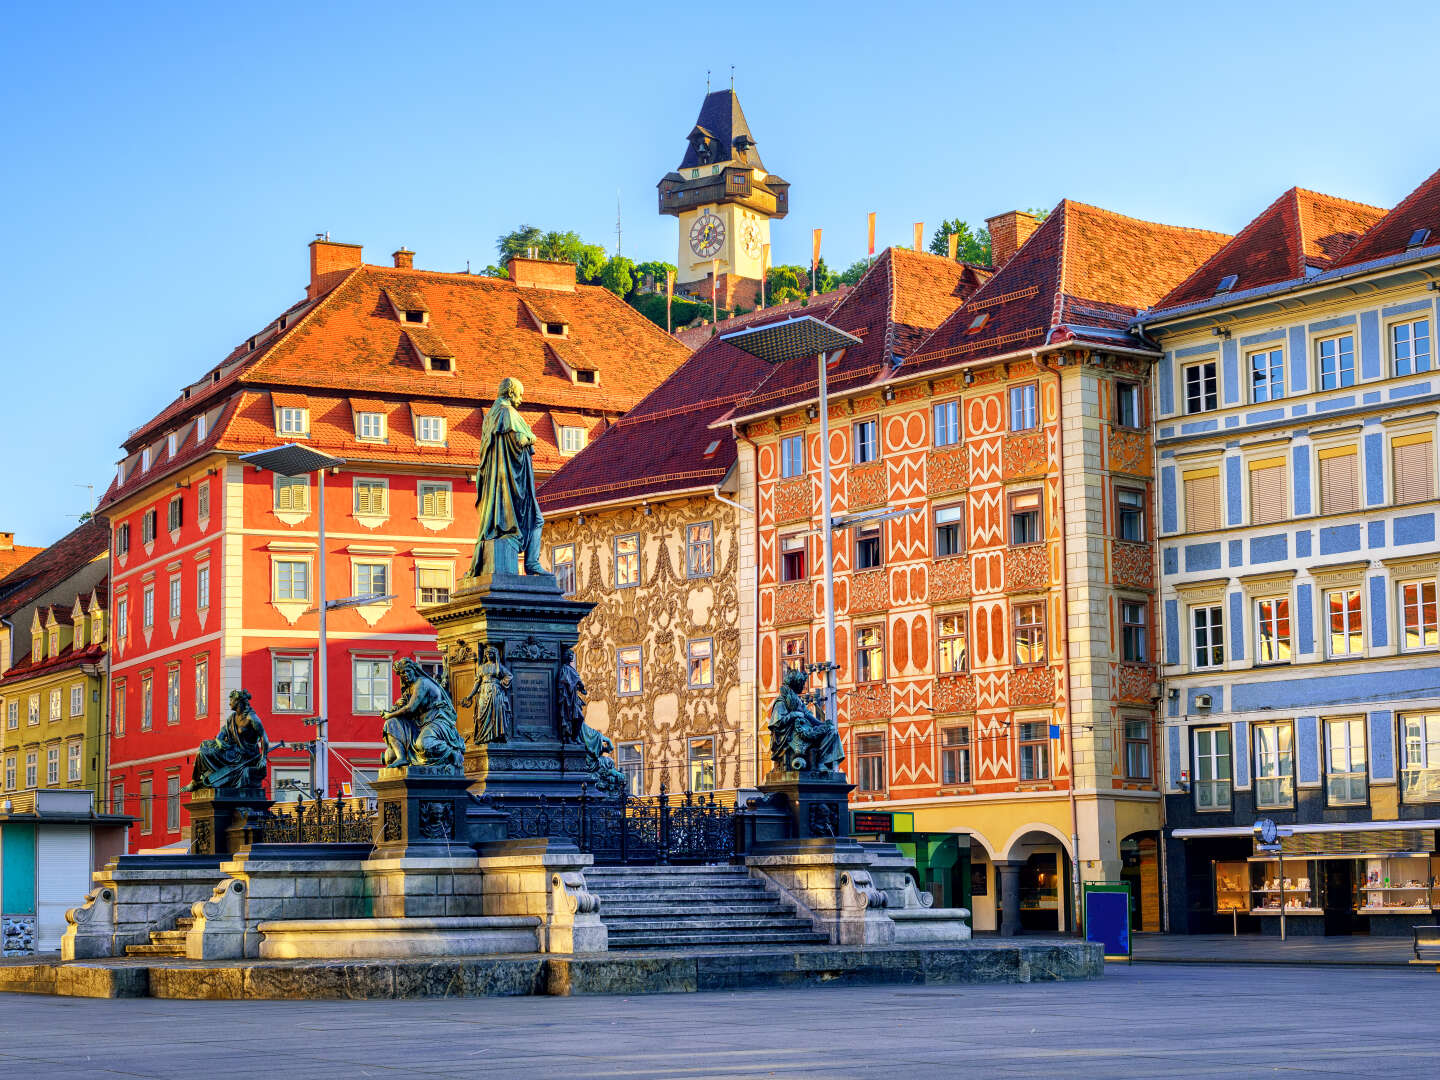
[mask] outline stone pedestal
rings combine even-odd
[[[760,787],[767,805],[785,811],[789,820],[789,841],[830,840],[849,836],[851,826],[848,804],[848,794],[853,787],[842,772],[795,771],[772,769]],[[761,850],[767,850],[774,842],[760,841]]]
[[[802,916],[810,918],[817,929],[827,933],[832,944],[855,945],[887,945],[895,942],[895,924],[887,915],[888,896],[871,881],[868,853],[852,839],[809,838],[784,842],[747,856],[745,862],[752,875],[760,877],[795,902]]]
[[[192,792],[188,808],[191,827],[191,853],[198,856],[213,856],[233,853],[232,843],[244,843],[245,823],[249,812],[263,814],[271,804],[261,788],[243,788],[199,789]],[[232,824],[238,827],[232,838]]]
[[[378,811],[375,826],[373,859],[434,858],[468,855],[467,813],[472,801],[469,795],[470,782],[465,775],[441,767],[413,766],[381,769],[374,785],[378,800]]]
[[[585,887],[584,872],[593,862],[592,857],[564,844],[540,838],[480,846],[479,866],[485,878],[484,909],[485,916],[532,916],[541,920],[537,933],[540,951],[550,953],[600,952],[608,950],[608,930],[601,920],[599,898]]]

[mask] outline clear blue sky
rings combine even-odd
[[[0,135],[3,139],[0,361],[5,396],[0,528],[31,544],[52,543],[87,505],[83,484],[108,485],[121,439],[225,353],[302,294],[309,241],[318,230],[364,246],[372,262],[407,244],[421,267],[451,271],[493,262],[495,237],[522,222],[568,229],[613,249],[617,189],[623,198],[625,254],[675,260],[675,222],[656,213],[655,183],[678,163],[711,69],[718,88],[736,65],[736,86],[767,166],[792,182],[792,215],[774,227],[775,261],[807,261],[810,228],[823,227],[826,262],[841,268],[864,253],[865,213],[879,213],[879,243],[908,241],[912,221],[968,218],[1073,198],[1152,220],[1234,231],[1292,184],[1389,207],[1440,165],[1431,46],[1440,23],[1433,4],[1049,4],[773,4],[730,24],[721,5],[355,3],[342,4],[31,4],[10,6],[0,41]]]

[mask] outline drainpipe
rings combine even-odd
[[[1064,633],[1062,659],[1063,677],[1066,695],[1066,734],[1070,752],[1069,803],[1071,822],[1072,872],[1071,902],[1077,937],[1082,932],[1080,868],[1081,863],[1078,839],[1078,809],[1075,789],[1077,781],[1076,752],[1073,717],[1073,687],[1069,654],[1070,646],[1069,613],[1067,524],[1065,514],[1064,486],[1066,481],[1064,450],[1063,411],[1063,390],[1061,373],[1036,351],[1032,351],[1032,359],[1043,369],[1054,374],[1057,391],[1057,470],[1059,474],[1057,515],[1060,521],[1060,583],[1062,598],[1062,625]]]
[[[752,679],[753,736],[753,783],[758,787],[762,775],[759,730],[762,721],[759,686],[759,639],[760,635],[759,606],[758,528],[755,546],[757,563],[755,568],[752,601],[754,616],[752,628],[752,654],[754,667]],[[758,508],[758,473],[755,477],[756,510],[720,495],[718,483],[714,488],[714,496],[720,501],[753,516]],[[753,467],[758,469],[758,445],[746,435],[741,434],[736,423],[731,421],[732,439],[748,443],[752,450]],[[743,519],[737,518],[737,545],[740,535]]]

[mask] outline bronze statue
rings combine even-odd
[[[457,729],[455,709],[447,691],[421,668],[411,657],[394,661],[393,668],[401,679],[402,689],[400,697],[382,716],[384,720],[383,733],[386,746],[382,761],[385,767],[424,766],[446,768],[459,773],[463,768],[464,742]]]
[[[808,675],[804,668],[786,669],[780,692],[772,706],[768,725],[771,735],[770,751],[773,764],[781,770],[834,772],[844,759],[838,729],[806,702],[805,687]]]
[[[485,416],[480,439],[476,505],[479,511],[479,530],[469,573],[474,576],[499,569],[513,574],[516,553],[523,555],[525,574],[544,573],[540,560],[540,546],[543,518],[537,498],[533,464],[535,436],[519,410],[524,389],[519,380],[509,376],[501,381],[495,402]],[[492,545],[501,566],[485,566],[485,545],[492,541],[507,541]]]
[[[262,722],[250,705],[251,695],[244,688],[231,691],[229,698],[231,712],[224,720],[215,738],[203,742],[196,753],[191,781],[182,791],[193,791],[204,788],[259,788],[265,780],[267,757],[270,747]]]
[[[498,650],[491,644],[483,648],[484,662],[478,666],[478,677],[475,686],[462,701],[462,707],[469,707],[478,695],[479,701],[475,713],[475,723],[472,741],[477,744],[508,741],[513,731],[512,717],[508,691],[513,675],[499,660]]]
[[[595,775],[594,784],[595,790],[602,795],[616,796],[628,789],[628,779],[608,755],[613,754],[614,744],[608,737],[582,722],[580,729],[581,740],[585,747],[587,768]]]
[[[583,723],[588,691],[579,673],[573,649],[567,646],[562,649],[562,663],[559,676],[558,717],[561,742],[578,742]]]

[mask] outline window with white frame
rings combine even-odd
[[[687,576],[691,578],[712,577],[714,570],[714,530],[713,523],[708,521],[686,525],[686,556]]]
[[[83,743],[79,740],[72,740],[67,747],[67,782],[77,782],[81,780],[83,775]]]
[[[969,784],[971,780],[971,764],[970,725],[957,725],[941,727],[941,784],[948,786]]]
[[[1116,488],[1116,508],[1117,512],[1116,529],[1117,539],[1129,542],[1143,542],[1145,538],[1145,518],[1146,504],[1144,490],[1129,488]]]
[[[579,426],[563,425],[559,427],[560,441],[560,452],[566,456],[571,456],[580,452],[586,446],[586,430]]]
[[[29,695],[27,721],[28,725],[38,725],[40,721],[40,696],[38,693]]]
[[[706,792],[715,790],[716,773],[715,739],[711,737],[690,739],[688,744],[689,788],[690,792]]]
[[[48,717],[50,721],[59,721],[62,717],[62,691],[58,688],[54,688],[49,693],[49,706]]]
[[[873,418],[856,422],[853,426],[852,463],[857,465],[872,462],[879,458],[878,439],[878,420]]]
[[[804,533],[780,537],[780,579],[782,583],[802,580],[807,576],[806,539]]]
[[[291,712],[309,712],[311,708],[311,694],[313,659],[308,655],[290,655],[278,654],[273,657],[273,706],[276,711]]]
[[[1123,721],[1125,768],[1126,778],[1130,780],[1147,781],[1152,778],[1152,756],[1151,723],[1148,719],[1128,718]]]
[[[1255,655],[1256,664],[1274,664],[1289,663],[1292,658],[1290,614],[1290,601],[1288,597],[1265,597],[1255,601],[1257,631]]]
[[[155,614],[154,609],[154,584],[145,586],[142,595],[142,628],[149,629],[153,627]]]
[[[937,674],[961,673],[966,670],[968,646],[966,614],[962,612],[936,613],[937,661]]]
[[[296,476],[292,477],[276,475],[274,479],[274,510],[288,512],[309,512],[309,482],[306,476]]]
[[[804,670],[808,663],[807,640],[807,635],[803,634],[786,635],[780,639],[781,662],[784,670]]]
[[[46,787],[56,787],[60,782],[60,746],[49,746],[46,750]]]
[[[628,792],[633,796],[643,796],[645,792],[643,756],[643,744],[637,741],[617,744],[615,758],[617,767],[626,776]]]
[[[38,751],[27,751],[25,758],[25,788],[30,789],[38,787]]]
[[[962,554],[964,550],[964,506],[957,504],[934,507],[934,559],[946,558]]]
[[[451,500],[452,486],[449,482],[423,481],[418,484],[419,514],[422,518],[447,519],[451,518]]]
[[[1037,392],[1037,383],[1027,383],[1011,387],[1008,394],[1009,406],[1009,430],[1015,432],[1035,429],[1038,425]]]
[[[278,410],[278,433],[282,435],[305,435],[308,431],[308,409],[296,407],[283,407]]]
[[[197,517],[202,520],[208,518],[210,514],[210,484],[207,480],[199,483],[196,490],[197,510]]]
[[[614,543],[614,564],[615,584],[617,588],[633,587],[640,584],[640,551],[638,534],[627,534],[616,537]]]
[[[361,515],[382,516],[388,513],[388,482],[383,479],[355,479],[354,484],[354,514]]]
[[[1423,318],[1391,324],[1390,330],[1390,346],[1394,372],[1396,376],[1416,374],[1431,370],[1431,342],[1430,319]]]
[[[687,680],[689,688],[708,688],[714,686],[713,655],[713,640],[709,637],[689,640],[687,644]]]
[[[1365,721],[1361,718],[1342,718],[1326,720],[1326,781],[1327,803],[1332,806],[1363,805],[1367,800],[1367,762]]]
[[[1355,385],[1355,364],[1354,335],[1349,333],[1317,341],[1316,346],[1317,361],[1319,369],[1321,390],[1331,390]]]
[[[1249,366],[1252,403],[1260,403],[1274,401],[1284,396],[1285,389],[1284,378],[1284,355],[1282,349],[1265,349],[1249,353]]]
[[[210,568],[208,562],[198,565],[196,573],[196,601],[197,609],[204,611],[210,606]]]
[[[417,604],[428,605],[448,602],[451,596],[453,568],[447,566],[417,566]]]
[[[6,725],[8,730],[16,730],[19,726],[19,700],[12,699],[6,702]]]
[[[1334,658],[1362,655],[1364,650],[1362,591],[1358,588],[1329,589],[1325,594],[1328,627],[1327,654]]]
[[[386,436],[385,414],[380,412],[357,412],[356,417],[356,429],[357,439],[364,441],[383,441]]]
[[[856,667],[855,682],[860,683],[872,683],[884,681],[885,676],[884,627],[875,625],[856,628],[855,633]]]
[[[1040,490],[1011,493],[1008,497],[1009,508],[1010,542],[1011,546],[1043,543],[1044,539],[1042,498]]]
[[[180,695],[181,675],[179,665],[172,665],[167,670],[167,724],[176,725],[180,723]]]
[[[855,529],[854,552],[854,567],[858,571],[880,567],[883,561],[882,536],[880,523],[859,526]]]
[[[120,737],[125,736],[126,722],[126,684],[122,681],[116,683],[114,691],[114,700],[112,714],[112,731],[115,736]]]
[[[307,560],[299,559],[278,559],[274,559],[275,584],[275,600],[280,601],[308,601],[310,597],[309,582],[309,564]]]
[[[416,439],[418,443],[437,444],[443,443],[445,436],[445,422],[443,417],[432,415],[420,415],[415,418]]]
[[[1437,619],[1437,588],[1434,578],[1416,581],[1402,582],[1397,586],[1399,595],[1401,622],[1401,638],[1400,643],[1402,651],[1411,651],[1435,648],[1440,642],[1437,632],[1440,628],[1440,623]]]
[[[153,677],[147,673],[141,677],[141,705],[142,709],[141,722],[141,730],[146,731],[151,730],[153,725],[153,707],[154,703],[153,686]]]
[[[1190,610],[1193,653],[1192,666],[1197,669],[1222,667],[1224,662],[1223,631],[1224,627],[1223,608],[1218,604],[1210,604],[1192,606]]]
[[[1253,725],[1255,764],[1254,786],[1256,806],[1261,809],[1284,809],[1294,807],[1294,791],[1293,725],[1288,722],[1278,723],[1257,723]]]
[[[357,657],[352,659],[353,679],[353,711],[358,714],[379,714],[391,705],[391,685],[389,660],[382,658],[371,658]]]
[[[1040,781],[1050,779],[1050,724],[1043,720],[1017,723],[1018,779],[1022,781]]]
[[[643,688],[642,667],[642,654],[640,646],[627,646],[617,649],[617,693],[622,696],[629,696],[641,694]]]
[[[14,754],[10,754],[5,757],[4,774],[5,790],[15,790],[17,785],[17,756]]]
[[[1406,803],[1440,801],[1440,713],[1407,713],[1400,716],[1401,751],[1401,796]]]
[[[372,597],[382,597],[388,594],[388,584],[389,566],[387,562],[371,561],[356,561],[353,565],[353,590],[355,596]]]
[[[1116,406],[1115,411],[1116,423],[1120,426],[1135,429],[1142,428],[1144,413],[1143,409],[1142,388],[1138,383],[1117,380],[1114,385]]]
[[[960,440],[959,413],[959,401],[952,400],[938,403],[933,406],[934,427],[934,446],[938,448],[957,444]]]
[[[194,690],[195,712],[196,717],[205,717],[208,713],[209,690],[208,657],[202,656],[196,658],[194,664]]]
[[[1012,608],[1012,618],[1014,663],[1018,666],[1043,664],[1045,657],[1045,607],[1043,602],[1037,601],[1016,602]]]
[[[166,826],[167,832],[174,833],[180,831],[181,805],[181,780],[179,775],[169,775],[166,779]]]
[[[781,438],[780,442],[781,464],[781,477],[786,478],[800,476],[805,473],[805,437],[803,432]]]
[[[1194,731],[1194,778],[1192,782],[1196,809],[1200,811],[1228,811],[1231,803],[1231,768],[1230,733],[1228,728],[1205,728]]]
[[[168,582],[169,590],[169,604],[168,617],[173,620],[180,618],[182,599],[182,579],[177,575],[171,577]]]
[[[573,596],[576,590],[575,565],[576,551],[574,543],[552,546],[551,559],[552,568],[562,595]]]
[[[1218,406],[1217,360],[1211,359],[1187,365],[1182,369],[1183,395],[1185,413],[1190,414],[1216,410]]]
[[[70,687],[69,716],[78,717],[84,715],[84,684],[75,684]]]

